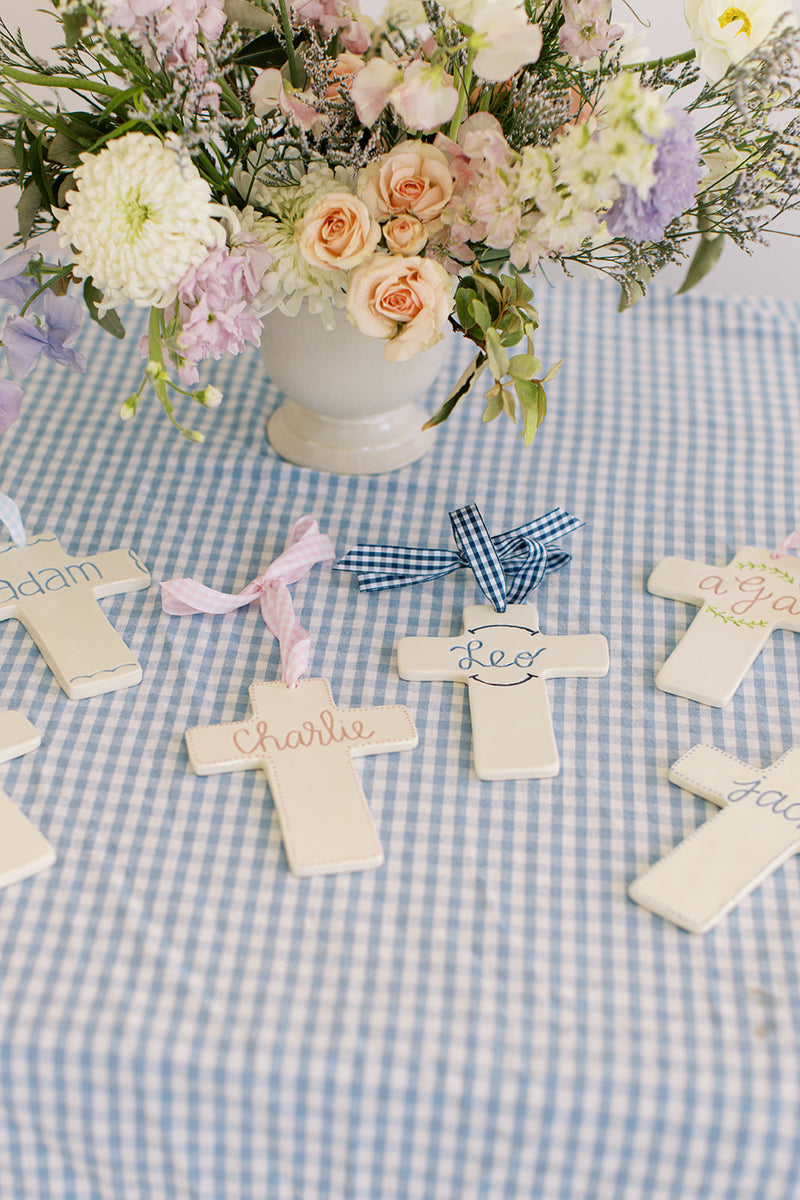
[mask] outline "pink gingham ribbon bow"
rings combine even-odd
[[[162,609],[170,615],[182,616],[203,613],[217,614],[231,612],[258,599],[265,623],[278,639],[281,651],[282,679],[292,689],[308,668],[310,657],[311,637],[297,619],[288,588],[318,563],[332,561],[335,556],[333,544],[327,536],[320,533],[317,521],[310,515],[295,522],[286,550],[270,564],[267,570],[236,595],[209,588],[189,578],[171,580],[161,583]]]

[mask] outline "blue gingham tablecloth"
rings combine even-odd
[[[311,673],[330,677],[339,704],[406,703],[421,732],[416,751],[358,761],[387,861],[379,871],[301,881],[288,873],[266,780],[254,771],[199,779],[188,770],[184,730],[246,715],[250,682],[278,677],[279,653],[255,606],[224,617],[166,618],[157,587],[103,601],[105,611],[144,666],[141,686],[80,702],[67,701],[19,623],[0,625],[1,705],[26,712],[43,735],[40,751],[2,766],[0,784],[50,840],[59,858],[52,870],[0,892],[0,1198],[12,1200],[795,1200],[800,1192],[800,863],[793,859],[705,938],[692,937],[636,907],[625,895],[630,880],[716,810],[667,782],[668,765],[700,740],[757,764],[770,762],[800,739],[799,639],[776,633],[726,711],[658,692],[653,676],[696,610],[646,594],[647,574],[665,553],[725,563],[741,544],[775,544],[800,519],[800,303],[653,295],[620,317],[613,288],[576,280],[555,290],[538,283],[543,362],[567,356],[533,449],[526,451],[504,418],[482,428],[479,397],[461,406],[426,460],[385,477],[349,478],[310,472],[279,461],[262,438],[264,412],[279,403],[255,353],[211,365],[206,377],[226,393],[223,408],[198,417],[208,441],[193,448],[163,421],[154,401],[129,426],[117,423],[117,406],[138,383],[141,314],[131,311],[124,345],[88,327],[81,338],[90,363],[84,378],[45,364],[27,381],[24,417],[2,440],[0,486],[19,500],[29,532],[51,528],[74,553],[131,545],[159,580],[189,574],[212,586],[236,592],[282,550],[294,520],[313,512],[340,552],[363,540],[450,547],[448,510],[476,500],[494,533],[560,504],[588,522],[566,541],[574,562],[535,594],[544,628],[557,633],[603,632],[610,641],[612,669],[605,680],[555,680],[548,684],[563,767],[555,780],[486,784],[472,775],[466,689],[399,680],[393,649],[400,635],[460,632],[462,607],[481,599],[468,571],[425,586],[360,596],[354,578],[319,567],[293,588],[298,612],[315,636]],[[459,346],[430,401],[432,411],[467,358]]]

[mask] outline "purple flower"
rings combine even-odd
[[[34,254],[34,250],[26,249],[15,254],[0,264],[0,297],[10,301],[21,308],[37,289],[38,285],[35,279],[21,274]]]
[[[660,140],[654,165],[654,181],[646,196],[642,198],[634,187],[625,185],[619,198],[607,213],[605,219],[609,232],[614,236],[626,237],[636,242],[658,240],[668,225],[691,205],[702,171],[699,149],[689,114],[678,110],[674,122]]]
[[[23,394],[22,390],[16,382],[0,378],[0,434],[4,434],[19,416],[21,408],[21,402]]]
[[[10,369],[16,378],[24,378],[32,371],[42,354],[48,358],[81,374],[86,368],[86,358],[71,348],[78,335],[81,323],[81,305],[75,298],[67,296],[57,296],[49,291],[44,294],[41,307],[44,323],[38,324],[20,316],[9,317],[3,331],[3,343]]]

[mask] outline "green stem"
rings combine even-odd
[[[14,81],[36,86],[53,87],[63,87],[75,91],[88,91],[111,97],[118,95],[119,89],[107,84],[82,80],[77,77],[53,75],[42,73],[31,73],[3,65],[2,70],[3,76]]]
[[[661,59],[654,59],[643,63],[629,64],[622,65],[621,69],[627,71],[634,71],[638,72],[650,69],[654,69],[660,65],[669,66],[682,62],[687,62],[696,57],[696,52],[692,49]]]
[[[299,87],[301,80],[299,68],[295,54],[293,40],[293,33],[288,11],[285,0],[279,0],[279,5],[282,25],[286,46],[287,58],[290,75],[290,80],[293,87]]]
[[[68,265],[52,272],[51,277],[34,292],[25,303],[20,310],[19,316],[24,316],[27,310],[32,303],[38,296],[51,287],[54,282],[61,278],[67,277],[72,274],[73,264]]]
[[[457,137],[458,130],[468,101],[469,90],[473,76],[473,64],[477,51],[471,47],[468,51],[467,60],[461,80],[459,91],[459,98],[457,107],[452,119],[449,131],[449,137],[454,141]]]

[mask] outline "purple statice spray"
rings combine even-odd
[[[626,237],[637,243],[659,240],[670,222],[689,208],[702,175],[701,156],[689,114],[679,109],[675,114],[675,120],[659,140],[654,167],[654,180],[646,196],[642,197],[636,188],[630,185],[624,185],[620,196],[605,216],[606,227],[613,236]]]

